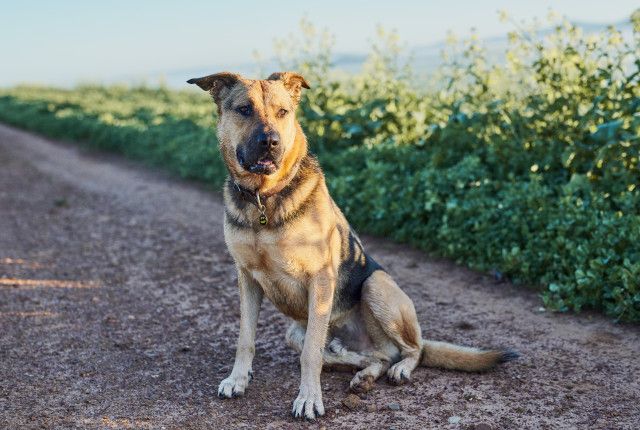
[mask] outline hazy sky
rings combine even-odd
[[[638,4],[638,0],[556,0],[493,0],[417,1],[389,0],[350,1],[346,0],[298,1],[283,0],[275,1],[188,1],[137,0],[123,1],[70,1],[0,0],[0,85],[4,86],[24,82],[68,84],[82,80],[116,80],[120,77],[152,75],[178,70],[210,66],[232,69],[234,64],[252,62],[254,50],[259,50],[264,58],[269,58],[273,52],[273,40],[296,32],[301,18],[305,16],[318,26],[328,28],[336,37],[335,52],[366,52],[377,23],[398,30],[401,37],[410,46],[430,44],[443,40],[448,29],[463,35],[473,26],[482,37],[505,33],[510,27],[499,22],[496,11],[504,8],[515,18],[545,17],[550,7],[573,20],[603,23],[611,23],[626,19]]]

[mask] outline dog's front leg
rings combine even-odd
[[[255,352],[255,337],[258,317],[263,296],[263,290],[252,277],[239,268],[238,273],[238,282],[240,293],[240,311],[241,315],[240,326],[240,331],[238,339],[234,366],[230,375],[219,384],[218,395],[223,398],[229,398],[243,395],[246,388],[252,375],[252,363]]]
[[[320,381],[323,351],[325,347],[335,288],[335,277],[331,269],[324,269],[314,277],[309,287],[308,298],[308,315],[307,328],[303,348],[300,359],[301,365],[301,380],[299,393],[293,404],[292,414],[296,417],[303,417],[309,419],[314,419],[318,416],[324,415],[324,409]]]

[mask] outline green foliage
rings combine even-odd
[[[388,236],[485,271],[497,270],[516,282],[540,286],[545,306],[559,310],[599,309],[619,320],[640,322],[640,11],[632,16],[634,40],[626,43],[614,27],[599,35],[587,35],[564,21],[544,38],[531,29],[520,28],[510,35],[511,44],[502,63],[491,65],[475,37],[447,50],[447,59],[431,83],[419,82],[406,63],[396,34],[380,31],[365,71],[357,76],[333,76],[330,71],[331,37],[303,21],[302,43],[294,46],[279,45],[283,52],[293,52],[293,58],[283,60],[283,67],[302,71],[313,86],[301,101],[300,118],[314,151],[319,155],[333,195],[352,223],[361,231]],[[166,167],[183,176],[221,185],[225,174],[211,120],[215,115],[211,101],[200,93],[120,87],[81,87],[71,90],[31,87],[18,87],[0,92],[0,120],[56,137],[70,139]]]
[[[5,91],[0,98],[0,120],[54,137],[80,142],[93,147],[116,152],[131,158],[142,160],[152,165],[163,166],[184,177],[210,182],[216,185],[222,185],[226,172],[217,147],[217,141],[211,118],[214,114],[214,106],[210,101],[192,92],[178,92],[165,89],[129,88],[122,86],[103,87],[82,86],[71,90],[37,87],[19,87]]]

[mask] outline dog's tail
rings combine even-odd
[[[472,372],[478,372],[487,370],[498,364],[514,360],[520,356],[515,352],[510,350],[493,349],[489,350],[460,346],[444,342],[423,340],[423,345],[421,365],[429,367],[434,367]]]

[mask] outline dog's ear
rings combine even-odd
[[[242,77],[238,74],[227,72],[223,72],[203,77],[190,79],[186,83],[199,85],[198,86],[202,89],[209,92],[218,106],[219,106],[222,98]]]
[[[302,88],[310,89],[310,87],[302,75],[294,72],[275,72],[269,76],[268,80],[278,80],[282,81],[285,87],[289,92],[292,98],[296,104],[300,102]]]

